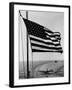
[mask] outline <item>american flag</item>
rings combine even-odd
[[[61,39],[60,34],[59,32],[54,32],[43,26],[37,23],[27,19],[23,18],[23,20],[26,26],[28,35],[30,39],[32,50],[32,52],[57,52],[62,53],[63,52],[60,42]]]

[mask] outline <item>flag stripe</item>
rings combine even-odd
[[[40,49],[40,47],[46,49],[58,50],[63,49],[60,47],[52,47],[41,45],[36,44],[32,43],[30,44],[35,47],[39,47]]]
[[[46,42],[58,43],[59,43],[57,39],[57,41],[53,41],[52,39],[45,39],[38,37],[31,35],[28,36],[32,39],[33,38],[39,40]]]
[[[35,41],[43,43],[48,45],[59,46],[61,44],[57,43],[59,44],[55,44],[51,42],[47,42],[40,40],[33,38],[29,38],[32,40],[30,41]]]
[[[51,45],[54,45],[57,46],[61,44],[57,41],[58,42],[55,42],[51,40],[46,40],[32,35],[29,35],[30,39],[36,41],[40,42]]]
[[[36,49],[32,49],[32,52],[53,52],[62,53],[64,51],[60,50],[62,51],[58,51],[48,50],[42,50]]]
[[[53,32],[47,28],[45,27],[44,26],[44,30],[48,32],[49,33],[53,34],[55,32]]]
[[[52,50],[54,49],[50,50],[52,49],[47,49],[40,47],[32,46],[32,50],[41,50],[42,52],[42,50],[46,51],[50,51],[57,52],[57,51],[62,52],[62,49],[58,50]]]
[[[56,36],[58,37],[51,37],[47,35],[46,34],[47,39],[49,39],[55,41],[61,40],[61,37]]]
[[[60,34],[55,33],[55,32],[52,34],[46,31],[45,33],[50,37],[60,37]]]
[[[60,36],[58,39],[58,37],[54,38],[55,37],[50,37],[47,35],[46,34],[47,39],[52,40],[52,41],[57,42],[59,40],[61,40]]]
[[[50,43],[50,45],[45,43],[36,41],[34,40],[30,40],[31,42],[32,43],[45,46],[50,47],[58,47],[56,48],[61,47],[61,45],[55,46],[56,45],[51,45]]]

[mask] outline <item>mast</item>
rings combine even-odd
[[[28,44],[29,46],[28,37],[28,32],[27,34],[27,78],[31,77],[30,76],[29,67],[29,47]],[[28,19],[28,11],[26,11],[26,19]]]

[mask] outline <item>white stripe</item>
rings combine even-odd
[[[58,40],[57,42],[55,42],[50,40],[46,40],[35,36],[31,35],[28,36],[31,37],[35,39],[40,40],[46,42],[50,42],[54,44],[59,44]]]
[[[36,39],[46,42],[53,42],[50,40],[46,40],[32,35],[28,35],[31,37],[35,39]]]
[[[56,32],[52,33],[54,34],[48,32],[44,32],[47,34],[53,36],[51,35],[55,35],[56,36],[56,35],[60,35],[60,33]],[[58,37],[60,36],[57,36]]]
[[[54,35],[52,33],[46,32],[45,33],[49,35]]]
[[[54,32],[55,35],[60,35],[60,33],[58,32]]]
[[[48,36],[48,35],[45,36],[51,39],[51,40],[57,40],[57,38]],[[54,42],[55,41],[53,41],[53,42]]]
[[[42,50],[49,51],[47,50],[52,51],[61,51],[59,50],[49,49],[45,49],[40,47],[32,46],[32,49]]]
[[[31,44],[32,43],[45,46],[50,47],[54,47],[58,48],[62,46],[59,45],[57,46],[44,44],[44,43],[33,40],[31,40]]]

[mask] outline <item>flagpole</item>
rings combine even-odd
[[[24,50],[23,47],[24,45],[23,45],[23,33],[22,33],[22,26],[21,25],[22,57],[23,57],[23,69],[24,69],[24,77],[25,77],[25,65],[24,65],[25,62],[24,62]],[[22,24],[21,24],[22,25]]]
[[[29,47],[28,36],[28,32],[27,34],[27,78],[31,77],[30,76],[29,71]],[[26,19],[28,19],[28,11],[26,11]]]
[[[32,78],[33,76],[33,55],[32,56],[32,69],[31,67],[32,71],[32,72],[31,72],[29,70],[29,57],[28,59],[29,55],[27,52],[27,75],[29,79],[30,76],[30,72],[31,73],[32,73]],[[28,37],[29,37],[27,32],[27,51],[28,53],[29,51],[29,45],[28,47],[29,43]],[[26,19],[28,19],[28,11],[26,11]],[[32,46],[31,49],[32,51]],[[31,42],[30,41],[30,43],[31,43]]]
[[[31,54],[32,58],[30,59],[32,59],[32,63],[30,64],[32,65],[31,70],[31,76],[33,79],[34,75],[33,64],[33,56],[32,49],[32,45],[31,47]],[[30,44],[31,46],[31,42],[30,40]]]
[[[25,66],[24,62],[25,64],[24,59],[24,54],[23,45],[24,47],[23,42],[23,37],[22,28],[21,24],[22,26],[21,18],[23,18],[23,17],[20,12],[19,10],[19,15],[20,13],[19,17],[20,15],[19,19],[21,23],[20,22],[20,27],[21,31],[19,31],[19,34],[21,35],[22,47],[22,51],[23,63],[24,75],[24,79],[25,77]],[[20,36],[18,37],[20,38]],[[19,55],[20,55],[20,54],[19,53]]]

